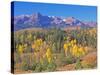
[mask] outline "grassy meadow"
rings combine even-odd
[[[34,28],[28,28],[30,29],[25,29],[17,31],[14,32],[14,72],[17,73],[23,73],[40,72],[45,72],[62,71],[76,70],[87,69],[93,69],[97,67],[97,29],[95,28],[76,28],[70,29],[72,28],[67,29],[51,28],[52,29]]]

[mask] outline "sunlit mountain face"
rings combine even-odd
[[[14,23],[11,24],[14,24],[14,31],[23,29],[35,27],[44,28],[53,28],[51,27],[63,28],[71,26],[75,26],[86,27],[96,27],[97,25],[97,23],[92,21],[93,22],[90,22],[86,21],[88,22],[84,21],[84,22],[80,20],[75,18],[76,17],[69,17],[63,18],[56,16],[51,16],[43,15],[40,13],[34,13],[30,15],[23,15],[15,16],[14,19]]]

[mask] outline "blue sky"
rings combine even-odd
[[[85,6],[75,5],[61,4],[54,4],[44,3],[40,3],[26,2],[20,2],[16,1],[18,2],[14,2],[14,16],[16,16],[26,14],[31,14],[39,12],[44,15],[51,16],[59,16],[63,18],[70,17],[71,16],[81,20],[82,21],[97,21],[97,7],[95,6]]]

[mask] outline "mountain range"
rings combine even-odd
[[[92,21],[90,22],[84,22],[77,19],[73,17],[69,17],[63,18],[56,16],[47,16],[43,15],[40,13],[34,13],[31,15],[21,15],[12,17],[12,21],[15,21],[11,23],[13,24],[12,25],[14,26],[14,31],[15,31],[23,29],[35,27],[46,28],[50,28],[54,27],[63,28],[71,26],[75,26],[86,27],[96,27],[97,25],[97,23]]]

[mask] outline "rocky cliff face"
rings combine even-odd
[[[15,16],[14,19],[14,24],[13,22],[14,26],[14,30],[16,30],[14,31],[27,28],[38,27],[46,28],[57,27],[61,27],[59,28],[70,26],[74,26],[89,27],[96,27],[97,25],[97,23],[95,22],[83,22],[73,17],[69,17],[62,19],[61,17],[53,16],[47,16],[43,15],[40,13],[35,13],[31,15],[23,15]]]

